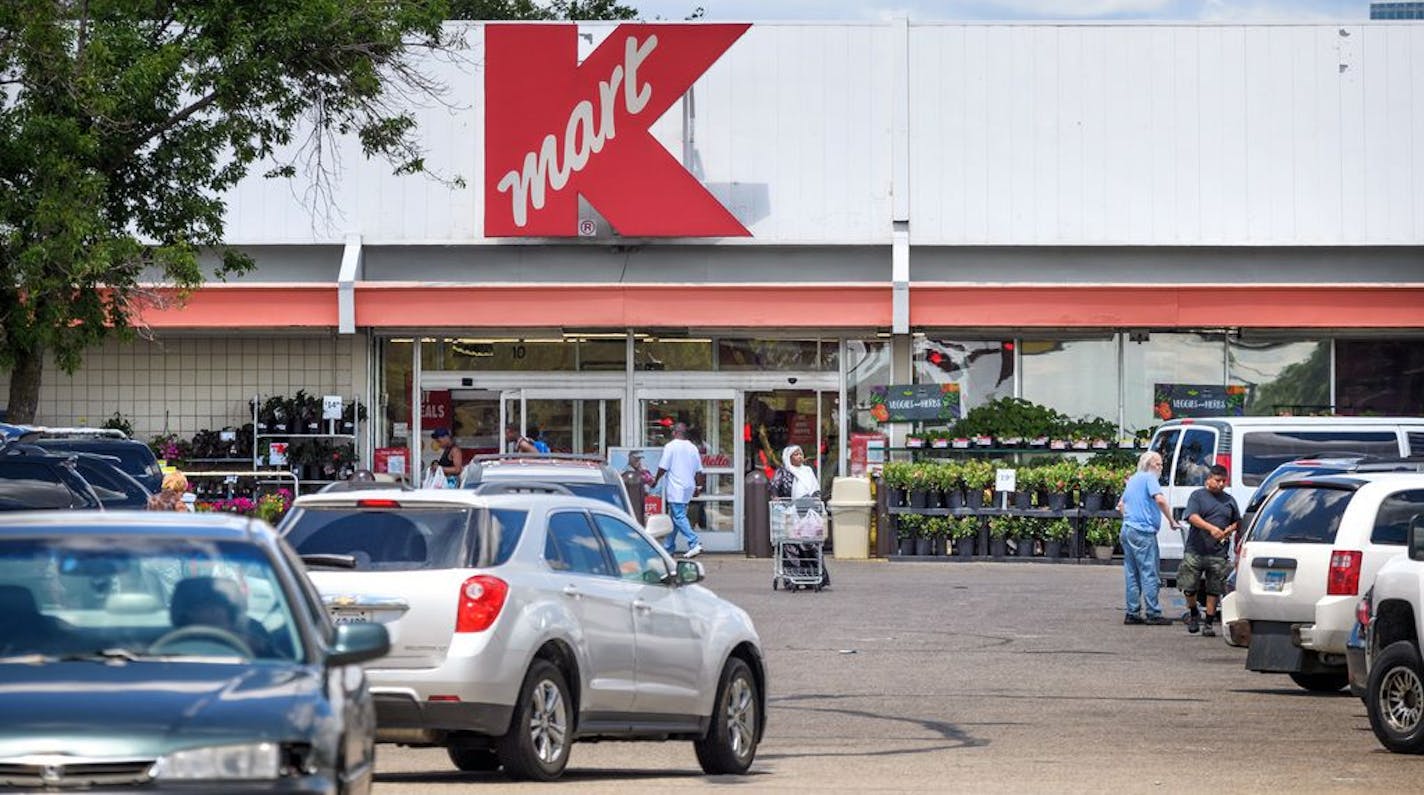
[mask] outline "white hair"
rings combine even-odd
[[[1161,458],[1160,454],[1154,451],[1148,451],[1141,454],[1138,459],[1137,470],[1140,472],[1149,472],[1154,464],[1161,464]]]

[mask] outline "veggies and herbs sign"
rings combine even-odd
[[[1154,415],[1161,420],[1185,417],[1240,416],[1244,414],[1246,387],[1237,385],[1227,386],[1215,385],[1169,384],[1156,383],[1154,387]]]
[[[871,388],[871,415],[879,422],[958,420],[961,416],[960,386],[955,383],[941,384],[894,385]]]

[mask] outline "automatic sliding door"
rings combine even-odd
[[[706,484],[704,492],[689,504],[688,517],[704,547],[714,551],[735,551],[741,549],[738,502],[738,478],[734,464],[737,459],[737,402],[730,393],[706,395],[678,395],[666,397],[646,397],[640,401],[642,447],[659,448],[671,440],[673,427],[679,422],[688,425],[688,438],[701,450]]]

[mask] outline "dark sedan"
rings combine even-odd
[[[0,516],[0,787],[324,793],[369,791],[374,771],[374,710],[360,663],[386,654],[390,645],[384,626],[360,623],[334,627],[294,552],[263,523],[230,516],[114,512],[105,514],[37,513]]]

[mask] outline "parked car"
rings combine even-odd
[[[1364,632],[1361,654],[1352,657],[1352,677],[1359,675],[1363,680],[1363,697],[1372,728],[1378,740],[1388,750],[1399,753],[1424,753],[1424,664],[1421,660],[1420,639],[1424,637],[1424,499],[1416,500],[1407,520],[1406,554],[1397,556],[1381,567],[1369,592],[1357,611]]]
[[[489,491],[491,486],[505,486],[516,489],[525,487],[515,484],[528,484],[528,488],[536,488],[536,484],[550,484],[562,486],[574,495],[598,500],[617,507],[630,516],[637,516],[621,477],[605,460],[592,456],[535,454],[496,454],[476,456],[464,469],[460,479],[460,488]]]
[[[1424,454],[1424,418],[1354,417],[1241,417],[1171,419],[1157,427],[1149,448],[1161,454],[1164,464],[1160,480],[1176,521],[1183,519],[1182,513],[1192,492],[1203,486],[1210,466],[1217,463],[1226,467],[1230,474],[1227,490],[1241,507],[1247,507],[1267,476],[1280,465],[1305,457],[1332,458],[1367,456],[1395,458]],[[1160,567],[1166,581],[1174,584],[1184,547],[1184,533],[1164,520],[1159,524]]]
[[[1368,588],[1378,570],[1390,559],[1403,552],[1410,519],[1424,503],[1424,474],[1395,472],[1358,472],[1282,482],[1262,505],[1237,558],[1237,589],[1222,601],[1222,618],[1229,644],[1248,647],[1246,667],[1254,671],[1288,673],[1298,685],[1314,691],[1337,691],[1348,684],[1346,650],[1362,588]]]
[[[374,620],[389,626],[395,645],[389,657],[367,668],[377,705],[378,741],[445,747],[452,762],[462,770],[505,770],[510,777],[552,781],[563,772],[574,740],[691,740],[704,772],[743,773],[751,766],[765,723],[766,674],[759,639],[748,614],[699,585],[705,572],[696,561],[676,561],[649,538],[622,509],[604,501],[557,493],[477,494],[467,489],[308,494],[297,499],[280,529],[309,567],[335,621]]]
[[[101,436],[85,435],[81,432],[77,435],[52,436],[43,434],[62,432],[47,430],[41,433],[28,433],[24,440],[56,453],[85,453],[111,456],[118,459],[118,468],[142,484],[151,493],[157,493],[161,488],[163,473],[155,454],[149,446],[141,442],[119,436]]]
[[[92,487],[78,472],[73,461],[67,456],[14,455],[0,455],[0,512],[38,510],[102,510],[102,503]]]
[[[13,443],[0,448],[4,454],[38,456],[46,458],[67,458],[75,471],[89,484],[104,510],[146,510],[152,493],[140,483],[119,468],[120,460],[111,456],[83,453],[56,454],[40,446],[23,443]]]
[[[373,624],[331,625],[296,555],[264,523],[234,516],[155,513],[62,514],[51,512],[0,516],[0,752],[0,786],[26,789],[81,788],[107,791],[191,788],[195,791],[366,792],[372,786],[374,710],[359,664],[387,652],[386,628]]]

